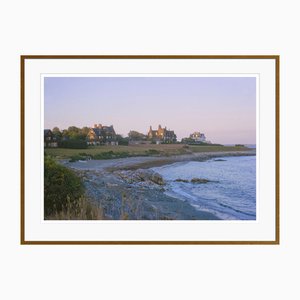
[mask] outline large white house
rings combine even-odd
[[[196,142],[206,142],[206,138],[204,133],[197,132],[193,132],[195,133],[190,134],[190,139],[194,140]]]

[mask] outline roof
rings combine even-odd
[[[52,134],[52,131],[49,129],[44,129],[44,136],[51,134]]]
[[[92,129],[97,136],[99,136],[103,134],[102,131],[102,129],[98,128],[92,128]]]
[[[113,126],[113,125],[109,126],[103,126],[102,128],[106,133],[110,133],[115,134],[115,132]]]
[[[115,132],[113,126],[113,125],[109,126],[102,126],[102,128],[92,128],[92,129],[97,136],[103,136],[107,134],[113,134],[114,136]]]

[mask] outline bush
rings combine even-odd
[[[222,146],[222,147],[225,145],[213,143],[209,143],[201,142],[197,143],[193,142],[195,143],[188,143],[188,145],[195,146]]]
[[[59,213],[68,208],[77,209],[79,199],[83,196],[84,192],[84,187],[82,182],[80,178],[71,170],[65,167],[58,164],[50,157],[46,156],[44,162],[44,213],[45,217],[54,214]]]
[[[81,156],[88,156],[86,157],[90,156],[90,155],[84,152],[79,152],[81,153],[77,153]]]
[[[88,158],[87,156],[77,155],[72,155],[74,156],[70,156],[70,158],[69,162],[75,162],[81,160],[87,160]]]
[[[155,149],[150,149],[146,151],[147,154],[152,155],[156,155],[160,154],[160,151],[159,151]]]
[[[98,160],[106,159],[121,158],[130,157],[130,156],[129,152],[125,151],[124,152],[120,152],[106,151],[108,152],[103,152],[93,155],[92,158]]]
[[[124,139],[123,140],[119,140],[118,143],[118,145],[128,146],[129,145],[129,141]]]
[[[62,141],[59,143],[59,147],[63,148],[80,149],[85,149],[87,148],[87,144],[86,141],[82,140],[64,140],[66,141]]]

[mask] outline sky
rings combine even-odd
[[[99,123],[103,125],[113,125],[116,133],[126,136],[130,130],[134,130],[146,134],[151,124],[153,129],[157,129],[158,125],[175,131],[178,141],[196,131],[206,134],[207,139],[214,143],[230,144],[232,143],[255,144],[256,138],[256,77],[250,77],[44,77],[44,129],[51,129],[56,126],[62,130],[72,126],[82,127],[86,126],[90,127]]]

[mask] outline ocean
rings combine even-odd
[[[151,168],[163,177],[166,182],[166,189],[165,193],[171,196],[188,202],[197,209],[209,212],[224,220],[256,220],[256,156],[237,156],[235,157],[224,157],[211,159],[203,162],[192,161],[188,162],[181,162],[154,168]],[[210,182],[205,183],[191,183],[190,181],[194,178],[208,179]],[[177,179],[188,180],[189,182],[178,182]]]

